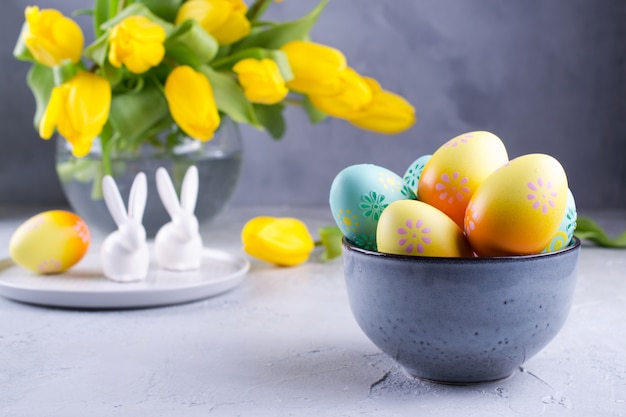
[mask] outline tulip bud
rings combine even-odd
[[[328,95],[338,94],[342,89],[342,82],[338,76],[347,68],[346,58],[339,50],[323,45],[311,42],[299,41],[293,41],[284,45],[280,48],[287,56],[294,78],[286,84],[288,88],[305,94]]]
[[[242,231],[242,240],[245,252],[254,257],[281,266],[294,266],[302,263],[307,260],[315,245],[305,224],[299,220],[291,218],[257,217],[248,221]]]
[[[309,98],[312,104],[318,109],[334,117],[344,118],[352,114],[368,104],[372,99],[372,92],[370,86],[360,75],[350,68],[346,68],[345,70],[339,73],[338,78],[341,84],[341,89],[337,94],[331,95],[324,95],[310,94]]]
[[[25,45],[37,62],[50,67],[60,65],[63,61],[68,59],[75,63],[79,61],[81,57],[84,41],[83,33],[78,24],[58,11],[53,9],[40,10],[37,6],[33,6],[25,8],[25,15],[27,26],[24,36]]]
[[[119,68],[124,64],[128,70],[134,73],[140,74],[159,64],[165,55],[165,50],[163,43],[166,37],[165,30],[159,25],[150,21],[149,19],[143,16],[130,16],[112,28],[109,37],[109,45],[108,59],[113,66]]]
[[[241,39],[250,33],[250,23],[246,17],[246,13],[248,8],[246,4],[243,0],[188,0],[182,4],[178,12],[175,22],[178,25],[187,20],[192,19],[198,21],[205,31],[212,35],[220,45],[226,45],[231,44]]]
[[[365,106],[358,111],[346,117],[350,123],[358,127],[380,133],[387,134],[395,134],[406,130],[412,126],[416,120],[414,107],[406,100],[402,97],[394,93],[381,89],[379,84],[374,79],[363,77],[365,81],[369,84],[373,95],[371,101]]]
[[[72,144],[72,153],[77,157],[85,156],[90,150],[92,142],[100,133],[109,115],[111,100],[111,89],[109,83],[104,78],[92,73],[80,71],[73,78],[52,90],[51,96],[44,114],[40,122],[39,129],[40,136],[45,139],[50,139],[55,129]]]
[[[239,61],[232,69],[238,74],[239,82],[244,89],[244,94],[249,101],[262,104],[274,104],[279,102],[287,95],[289,91],[286,86],[277,64],[272,59],[264,59],[260,60],[250,58]]]
[[[220,119],[216,105],[211,84],[204,74],[196,71],[188,66],[177,66],[169,75],[165,83],[165,94],[171,115],[180,128],[191,137],[202,141],[206,141],[212,138],[220,123]]]

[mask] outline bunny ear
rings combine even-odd
[[[141,223],[146,205],[147,195],[147,181],[146,176],[142,171],[136,175],[131,188],[129,198],[128,216],[132,219],[136,220]]]
[[[124,203],[114,179],[111,176],[107,175],[102,179],[103,192],[106,205],[112,217],[117,225],[120,226],[127,221],[126,209]]]
[[[192,213],[194,212],[197,200],[199,184],[199,176],[197,167],[193,165],[188,168],[184,177],[182,185],[181,198],[181,204],[182,208],[188,212]]]
[[[156,176],[157,190],[161,200],[168,213],[172,218],[180,209],[180,203],[179,205],[177,194],[171,179],[165,168],[161,167],[157,169]]]

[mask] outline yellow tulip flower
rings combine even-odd
[[[341,86],[339,92],[333,95],[324,95],[310,94],[309,98],[312,104],[320,110],[334,117],[345,118],[364,107],[366,105],[372,101],[372,91],[368,83],[355,71],[350,68],[347,68],[338,74],[338,79]]]
[[[93,139],[100,134],[109,114],[111,99],[111,88],[107,80],[93,73],[81,71],[68,81],[61,85],[54,88],[43,116],[40,121],[39,130],[40,136],[45,139],[50,139],[55,129],[72,144],[72,153],[77,157],[85,156],[90,150]]]
[[[246,3],[242,0],[188,0],[182,4],[177,14],[175,22],[178,25],[187,20],[192,19],[198,21],[205,31],[212,35],[220,45],[226,45],[231,44],[247,36],[250,32],[250,23],[246,17],[246,13],[248,9]]]
[[[374,80],[370,78],[363,77],[365,81],[369,84],[373,94],[371,102],[356,112],[347,117],[349,122],[358,127],[380,133],[387,134],[395,134],[406,130],[412,126],[416,120],[414,107],[406,100],[402,97],[394,93],[381,89],[380,85]]]
[[[83,33],[78,24],[58,11],[53,9],[40,10],[37,6],[30,6],[25,9],[25,15],[27,27],[24,37],[24,43],[37,62],[50,67],[60,65],[62,61],[68,59],[75,63],[79,61],[81,57],[84,41]]]
[[[112,65],[119,68],[124,64],[128,70],[134,73],[140,74],[159,64],[165,55],[165,50],[163,43],[166,37],[166,31],[159,25],[152,22],[147,18],[143,16],[130,16],[112,28],[109,37],[110,48],[109,46],[108,59]]]
[[[220,120],[211,85],[206,76],[188,66],[183,65],[175,68],[169,75],[165,83],[165,94],[171,115],[182,130],[190,136],[201,141],[206,141],[212,138],[215,131],[219,126]]]
[[[242,230],[242,240],[245,252],[254,257],[281,266],[294,266],[305,262],[314,248],[315,244],[305,224],[298,219],[290,218],[278,218],[262,216],[251,219],[247,222]]]
[[[286,86],[277,64],[272,59],[264,59],[260,60],[250,58],[239,61],[232,69],[238,74],[239,82],[244,89],[244,94],[249,101],[262,104],[274,104],[279,102],[287,95],[289,91]]]
[[[347,62],[345,57],[339,50],[320,44],[312,42],[298,41],[293,41],[284,45],[280,48],[287,56],[294,78],[286,84],[288,88],[305,94],[328,95],[338,94],[342,89],[342,82],[338,76],[347,68]]]

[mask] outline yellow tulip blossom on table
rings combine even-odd
[[[245,252],[261,260],[281,266],[295,266],[307,261],[314,248],[315,244],[305,224],[300,220],[286,217],[280,218],[261,216],[249,220],[242,230],[241,238]]]

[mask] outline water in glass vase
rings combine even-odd
[[[222,210],[231,197],[236,187],[240,174],[242,156],[240,151],[227,154],[213,155],[202,154],[201,158],[160,158],[113,161],[113,174],[123,199],[127,203],[131,185],[137,173],[143,171],[148,178],[148,197],[143,222],[149,237],[153,237],[161,226],[171,220],[158,196],[155,177],[156,171],[161,166],[168,170],[178,193],[187,168],[192,165],[197,165],[200,181],[195,214],[201,224],[207,222]],[[102,165],[100,160],[81,159],[73,161],[75,165],[82,164],[82,175],[76,175],[76,166],[74,166],[75,174],[71,176],[59,172],[62,185],[68,200],[75,212],[85,220],[94,233],[105,235],[117,228],[104,203],[100,182],[102,177]],[[58,171],[69,170],[70,166],[57,165]]]
[[[220,149],[195,141],[166,154],[151,152],[130,155],[118,156],[111,159],[111,171],[126,205],[134,177],[139,172],[145,172],[148,182],[148,196],[143,221],[148,237],[154,237],[159,228],[171,220],[158,195],[155,178],[156,170],[160,167],[164,167],[172,179],[179,195],[183,177],[189,166],[196,165],[199,172],[199,190],[195,213],[201,225],[209,221],[223,209],[232,196],[239,180],[242,160],[242,148],[231,147]],[[79,159],[72,156],[64,140],[60,140],[57,149],[57,172],[68,201],[74,211],[85,220],[95,236],[103,237],[117,228],[105,204],[102,194],[101,183],[104,171],[101,158],[98,152]]]

